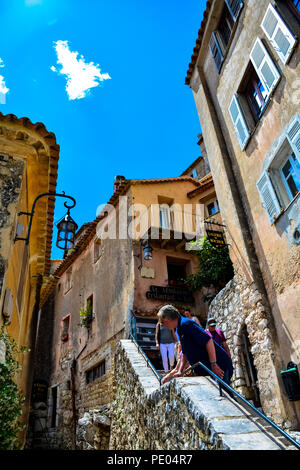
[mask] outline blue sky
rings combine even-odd
[[[109,199],[113,191],[113,183],[115,175],[123,175],[127,178],[153,178],[177,176],[201,154],[196,139],[201,130],[191,89],[184,84],[186,74],[202,19],[206,0],[150,0],[35,0],[1,0],[0,23],[2,39],[0,49],[0,79],[9,90],[0,104],[0,111],[5,114],[12,113],[19,117],[27,116],[34,122],[43,122],[48,130],[55,133],[60,149],[57,192],[64,191],[74,197],[77,203],[71,214],[79,225],[95,219],[97,207]],[[79,76],[80,66],[75,73],[66,91],[67,76],[59,72],[63,67],[66,72],[80,59],[84,74]],[[89,74],[96,70],[97,78],[92,78],[97,85],[80,93],[77,89]],[[57,198],[54,221],[58,221],[64,214],[63,200]],[[53,247],[52,258],[61,257],[63,252]],[[72,61],[58,64],[58,57]]]

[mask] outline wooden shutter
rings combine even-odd
[[[241,0],[225,0],[225,2],[231,14],[234,21],[237,21],[239,15],[241,10],[243,7],[243,1]]]
[[[250,133],[247,125],[245,120],[240,106],[236,95],[234,94],[229,107],[229,111],[240,145],[243,151],[250,137]]]
[[[257,73],[269,96],[273,90],[280,79],[280,75],[270,56],[267,51],[260,38],[257,38],[253,47],[250,54],[250,58],[253,65]]]
[[[284,64],[286,64],[294,48],[296,43],[296,39],[290,31],[274,7],[270,3],[261,24],[261,26],[264,32],[274,48],[280,58]]]
[[[287,132],[288,139],[293,150],[299,162],[300,162],[300,116],[297,116],[293,121],[289,128]]]
[[[273,188],[271,180],[267,172],[264,172],[256,184],[264,207],[267,213],[270,223],[272,224],[281,212],[281,208],[275,192]]]
[[[223,58],[224,59],[222,51],[217,39],[216,34],[217,33],[213,32],[209,44],[211,52],[212,55],[218,71],[219,71],[223,62]]]

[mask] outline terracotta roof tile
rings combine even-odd
[[[200,185],[199,187],[187,193],[188,198],[192,198],[203,191],[204,190],[214,186],[213,178],[211,173],[210,173],[204,177],[199,181]]]
[[[98,215],[94,221],[83,225],[88,226],[78,241],[74,249],[62,261],[53,273],[53,274],[49,276],[49,279],[41,293],[41,306],[43,305],[55,287],[58,281],[58,279],[73,262],[79,254],[83,252],[96,234],[97,224],[106,216],[103,214],[104,208],[103,211]],[[185,181],[191,181],[195,186],[200,187],[200,182],[189,176],[178,176],[180,177],[152,179],[143,179],[121,180],[120,184],[107,203],[113,205],[117,204],[118,198],[121,195],[125,194],[131,185],[142,184],[152,184],[164,182]]]
[[[197,60],[201,45],[205,28],[207,23],[207,21],[209,14],[213,1],[214,0],[207,0],[206,7],[206,8],[203,15],[203,19],[201,23],[201,26],[198,32],[198,37],[196,41],[196,45],[193,50],[194,53],[191,57],[191,61],[188,68],[187,75],[185,79],[185,85],[189,85],[195,65]]]

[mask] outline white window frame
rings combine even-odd
[[[268,100],[271,94],[277,85],[281,77],[279,72],[269,54],[261,39],[258,37],[255,42],[250,53],[250,59],[255,69],[257,74],[261,81],[264,87],[267,92],[267,96],[266,101]],[[268,83],[267,76],[264,69],[267,67],[274,77],[274,81],[270,84]]]
[[[285,23],[282,18],[272,4],[270,3],[267,9],[261,24],[261,27],[277,54],[283,63],[286,64],[291,56],[297,42],[296,38],[291,32]],[[285,40],[290,44],[285,54],[284,53],[280,46],[280,36],[285,38]],[[269,22],[270,18],[273,24]]]
[[[296,115],[296,116],[288,127],[284,134],[284,139],[279,150],[276,153],[274,157],[260,177],[256,184],[259,193],[264,207],[267,213],[270,223],[273,224],[278,218],[299,196],[299,192],[293,197],[282,173],[282,168],[291,157],[293,152],[300,165],[300,115]]]
[[[291,165],[295,172],[299,172],[299,170],[300,169],[296,168],[294,160],[292,157],[292,155],[296,155],[292,151],[281,165],[280,170],[281,177],[285,186],[287,192],[290,199],[290,202],[293,201],[296,196],[297,198],[297,195],[293,196],[292,194],[286,178],[283,172],[283,168],[286,164],[289,161]]]
[[[255,42],[250,53],[250,60],[267,93],[265,101],[267,103],[272,93],[280,80],[281,76],[260,38],[256,38]],[[239,102],[238,95],[234,94],[229,105],[228,109],[241,149],[244,150],[251,136],[251,133]],[[273,75],[274,79],[272,83],[268,83],[266,74],[264,68],[268,68],[268,70]],[[256,60],[259,59],[258,54],[261,60]]]

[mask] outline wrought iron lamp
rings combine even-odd
[[[58,231],[56,245],[57,247],[66,251],[73,248],[75,243],[75,233],[78,227],[76,223],[70,215],[70,209],[68,209],[67,214],[58,222],[57,227]]]
[[[140,242],[140,253],[133,256],[136,256],[140,258],[140,263],[141,263],[138,269],[140,269],[143,267],[142,262],[143,258],[147,261],[152,260],[152,253],[153,249],[150,244],[148,240],[141,239]],[[143,256],[142,256],[142,250],[143,248],[144,256]]]
[[[147,260],[152,260],[152,253],[153,249],[150,244],[148,240],[147,240],[143,248],[144,254],[144,259]]]
[[[20,240],[24,240],[26,245],[28,245],[29,241],[34,213],[36,204],[40,198],[47,196],[57,197],[61,197],[72,200],[72,203],[68,205],[67,200],[63,205],[68,209],[66,214],[60,221],[57,225],[58,231],[57,239],[56,244],[57,247],[66,251],[74,247],[75,237],[75,233],[78,227],[74,220],[70,217],[70,210],[77,204],[74,198],[65,194],[63,191],[62,194],[53,192],[49,192],[38,195],[34,201],[31,212],[19,212],[18,216],[22,215],[26,215],[30,216],[27,235],[26,237],[21,237],[15,236],[14,242]]]

